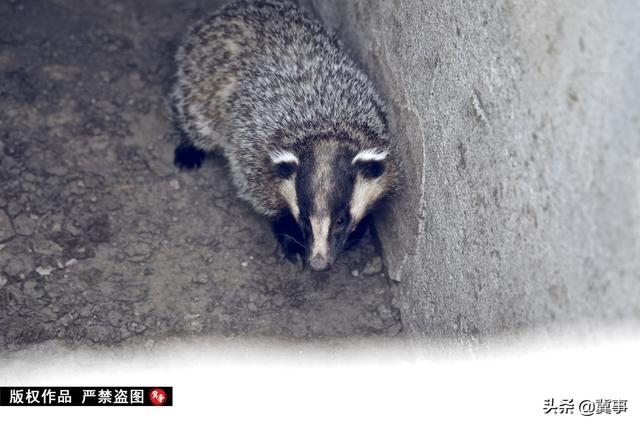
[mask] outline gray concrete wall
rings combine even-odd
[[[378,225],[389,273],[398,282],[399,300],[405,325],[413,336],[479,337],[535,327],[550,330],[561,325],[590,326],[640,318],[640,8],[635,1],[426,1],[302,0],[336,31],[387,97],[394,134],[403,156],[406,170],[405,191]]]

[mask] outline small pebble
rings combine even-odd
[[[251,302],[247,305],[249,311],[252,312],[256,312],[258,309],[257,305],[255,303]]]
[[[38,240],[33,246],[35,253],[42,255],[59,255],[63,253],[63,248],[59,245],[52,241],[46,240]]]
[[[353,277],[359,277],[360,274],[358,270],[356,269],[351,272],[351,273]]]
[[[152,253],[152,248],[148,243],[139,241],[137,242],[133,242],[125,248],[125,254],[127,255],[127,259],[131,262],[140,262],[144,261],[150,257]]]
[[[36,281],[30,280],[24,284],[23,289],[24,294],[28,297],[36,299],[41,298],[44,294],[42,287]]]
[[[10,240],[15,234],[13,226],[9,217],[4,211],[0,211],[0,241]]]
[[[367,275],[373,275],[382,272],[382,269],[383,265],[381,257],[377,256],[373,258],[364,266],[362,274]]]
[[[78,236],[83,232],[79,228],[75,226],[72,222],[69,221],[65,223],[64,228],[67,231],[74,236]]]
[[[52,267],[48,266],[46,267],[38,267],[36,268],[36,272],[41,276],[49,276],[51,273],[53,269]]]
[[[278,294],[274,296],[273,300],[273,304],[276,306],[281,306],[285,303],[285,299],[283,295],[282,294]]]
[[[180,188],[180,183],[177,179],[173,179],[169,181],[169,186],[175,190],[179,190]]]
[[[110,324],[114,327],[120,326],[122,322],[123,317],[121,313],[120,312],[115,310],[111,310],[107,315],[107,319]]]
[[[60,318],[60,323],[65,326],[68,326],[75,320],[76,316],[74,313],[68,313],[66,314]]]
[[[23,214],[14,219],[13,224],[16,234],[28,236],[32,235],[34,233],[36,225],[36,221],[30,217],[24,214]]]
[[[386,329],[386,334],[390,336],[394,336],[399,334],[402,330],[402,323],[399,322],[394,324],[393,325]]]
[[[376,317],[372,317],[369,322],[369,326],[370,326],[377,330],[380,330],[384,328],[384,326],[383,322],[380,318]]]
[[[67,267],[73,266],[74,265],[78,263],[78,260],[76,258],[72,258],[67,261],[66,261],[64,265]]]
[[[130,332],[135,333],[140,333],[146,330],[146,326],[143,324],[134,321],[127,323],[127,327]]]
[[[209,279],[208,275],[204,272],[200,272],[202,273],[198,273],[192,280],[193,283],[200,284],[207,284],[209,280]]]
[[[204,326],[202,322],[197,320],[190,321],[187,325],[186,329],[193,332],[201,332]]]
[[[248,265],[249,264],[245,261],[243,261],[242,263],[241,261],[241,266],[243,267],[247,267]]]
[[[380,318],[385,320],[390,319],[393,317],[393,313],[388,307],[383,304],[380,304],[377,308],[378,313],[380,317]]]
[[[25,254],[21,254],[13,257],[11,262],[4,267],[4,271],[7,275],[12,276],[17,276],[23,278],[35,268],[34,263],[32,258]]]

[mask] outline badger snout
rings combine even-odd
[[[328,260],[322,257],[322,256],[317,255],[309,259],[309,264],[310,268],[314,271],[324,271],[330,268],[331,264]]]

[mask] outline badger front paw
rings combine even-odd
[[[293,262],[295,262],[298,256],[303,257],[305,251],[305,247],[303,243],[303,236],[294,218],[289,214],[283,214],[273,220],[272,225],[273,232],[279,244],[282,256]]]

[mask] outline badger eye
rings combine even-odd
[[[346,222],[344,217],[340,217],[336,220],[335,224],[339,227],[344,225],[345,223]]]

